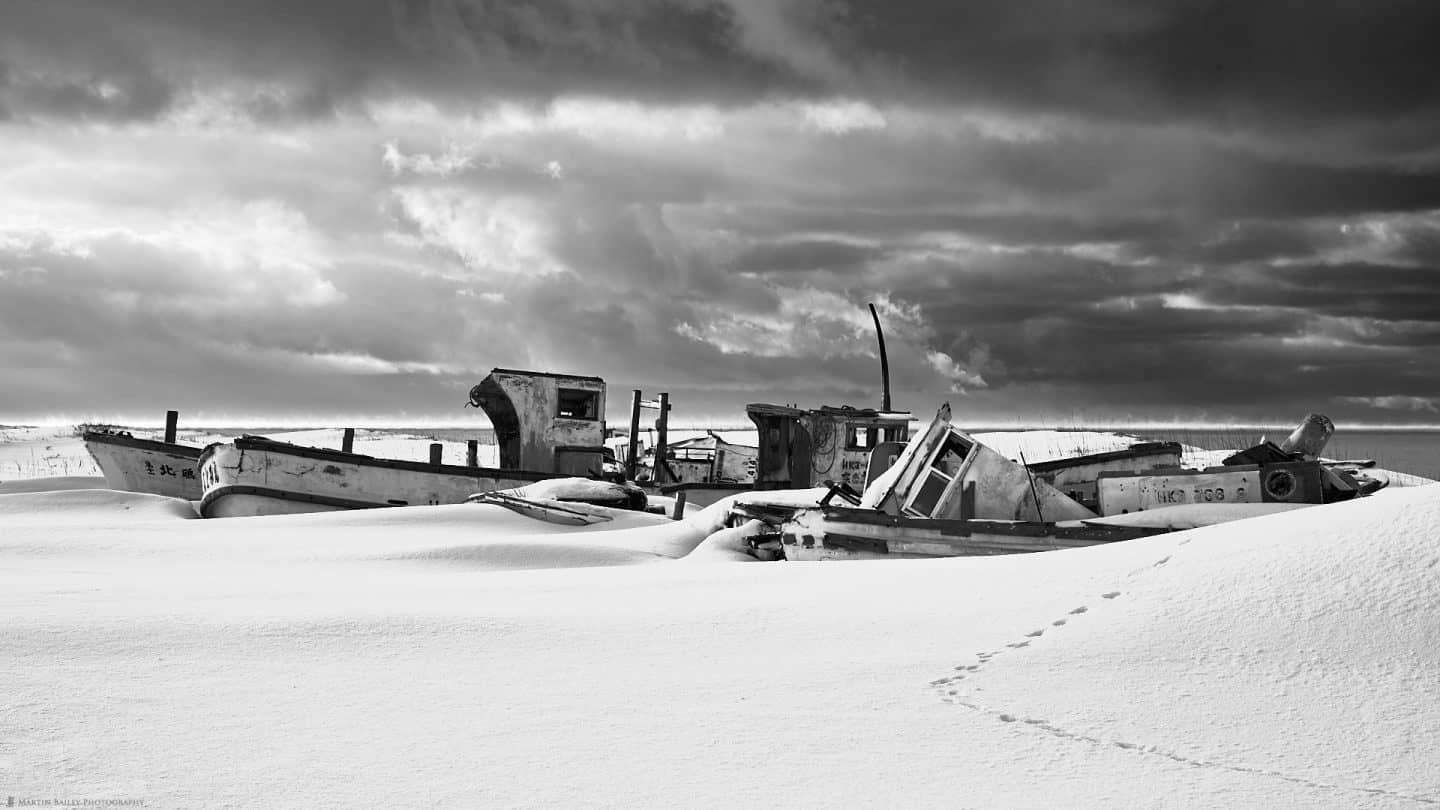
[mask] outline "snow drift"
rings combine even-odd
[[[715,534],[710,510],[673,524],[642,513],[595,526],[560,529],[493,506],[461,505],[203,521],[185,520],[175,501],[78,492],[0,496],[0,680],[0,775],[14,797],[141,798],[154,807],[334,806],[799,807],[1416,807],[1440,802],[1433,752],[1440,743],[1440,487],[1429,486],[1105,547],[1015,556],[859,563],[733,565],[749,526]]]

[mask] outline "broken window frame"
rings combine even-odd
[[[847,428],[845,450],[850,451],[870,451],[874,449],[877,437],[875,428],[862,425],[851,425]]]
[[[598,421],[600,417],[598,413],[600,392],[586,389],[561,387],[557,389],[557,399],[556,418],[569,419],[585,421]],[[576,404],[582,407],[576,408]]]
[[[951,499],[956,488],[960,486],[968,467],[966,462],[974,450],[974,445],[950,433],[928,457],[923,472],[915,477],[906,495],[901,511],[905,514],[916,517],[933,518],[942,511],[944,506]],[[953,446],[962,460],[952,476],[936,464]],[[915,504],[926,494],[926,485],[934,481],[943,482],[928,512]]]

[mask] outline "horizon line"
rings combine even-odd
[[[180,430],[231,428],[280,428],[297,431],[346,428],[392,430],[409,428],[457,430],[469,428],[485,430],[494,429],[488,419],[468,420],[419,416],[412,418],[355,415],[347,417],[266,418],[251,416],[243,417],[203,418],[181,422]],[[1063,424],[1056,420],[1025,420],[965,423],[952,419],[952,423],[969,433],[1044,430],[1068,432],[1205,431],[1257,431],[1290,433],[1298,423],[1248,421],[1218,422],[1153,420],[1073,422]],[[61,414],[38,419],[0,417],[0,428],[73,427],[84,425],[102,425],[126,428],[163,429],[165,420],[116,414],[103,417],[88,415],[83,419]],[[1440,422],[1407,423],[1397,422],[1336,422],[1336,431],[1413,432],[1440,432]],[[757,430],[755,424],[723,420],[676,420],[667,427],[672,431],[710,430],[732,432]],[[606,420],[608,428],[628,434],[628,424],[621,420]],[[929,419],[911,417],[911,424],[925,424]],[[654,426],[642,428],[642,432],[655,432]]]

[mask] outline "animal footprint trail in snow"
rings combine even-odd
[[[971,675],[979,673],[988,662],[1007,651],[1022,649],[1031,645],[1032,641],[1045,635],[1047,629],[1063,627],[1069,623],[1071,617],[1082,615],[1089,612],[1088,606],[1082,605],[1068,611],[1066,616],[1052,621],[1049,627],[1043,627],[1025,633],[1023,638],[1005,644],[1002,648],[974,653],[978,663],[953,666],[954,674],[930,681],[928,686],[942,691],[941,700],[948,703],[963,703],[953,698],[959,694],[954,687]],[[1112,591],[1099,595],[1106,600],[1121,596],[1121,591]]]
[[[1027,632],[1023,638],[1007,643],[999,649],[975,653],[978,663],[971,665],[962,665],[954,667],[956,673],[930,682],[930,687],[945,690],[941,700],[950,703],[962,703],[952,698],[958,693],[953,687],[970,675],[979,673],[986,664],[995,657],[1004,653],[1029,647],[1033,641],[1043,636],[1049,628],[1066,627],[1073,618],[1090,612],[1088,605],[1080,605],[1068,611],[1066,615],[1052,621],[1048,628],[1044,627]],[[1163,567],[1171,561],[1173,555],[1167,554],[1139,572]],[[1119,590],[1113,590],[1098,594],[1102,600],[1112,601],[1122,596],[1123,592]],[[1177,545],[1184,545],[1190,541],[1186,540]]]

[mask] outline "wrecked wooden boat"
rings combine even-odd
[[[1136,473],[1159,468],[1175,468],[1180,466],[1184,448],[1179,442],[1139,442],[1123,449],[1033,463],[1026,465],[1036,478],[1053,486],[1091,510],[1099,511],[1098,480],[1101,473]]]
[[[298,513],[395,506],[455,504],[480,491],[517,487],[555,475],[540,473],[379,458],[332,449],[302,446],[257,436],[241,436],[229,442],[212,444],[202,452],[198,461],[203,492],[199,509],[203,517],[227,517]]]
[[[1315,505],[1343,501],[1373,493],[1389,483],[1384,475],[1369,476],[1360,465],[1352,462],[1329,462],[1319,456],[1334,431],[1334,424],[1326,415],[1311,413],[1281,444],[1265,441],[1224,458],[1224,464],[1197,470],[1174,467],[1143,471],[1102,471],[1097,478],[1098,512],[1110,516],[1188,504],[1263,503]]]
[[[1099,513],[1110,516],[1176,505],[1212,503],[1322,503],[1321,467],[1317,462],[1300,462],[1286,465],[1227,465],[1194,470],[1176,468],[1144,472],[1103,472],[1098,482]]]
[[[707,431],[706,435],[669,443],[665,449],[664,476],[669,485],[688,484],[749,484],[754,482],[758,451],[757,447],[729,441],[712,431]],[[640,463],[641,469],[650,468],[649,480],[657,480],[653,470],[655,463],[653,453]]]
[[[779,523],[780,544],[787,560],[804,560],[966,556],[1044,551],[1128,540],[1164,533],[1168,528],[1086,525],[1082,521],[1098,517],[1094,511],[1083,506],[1015,461],[1009,460],[950,423],[950,408],[945,404],[924,432],[908,443],[897,459],[850,506],[823,505],[795,510]]]
[[[828,480],[847,485],[856,490],[863,490],[872,471],[871,459],[878,447],[884,445],[891,459],[898,457],[908,436],[912,415],[908,412],[828,406],[810,410],[760,403],[746,405],[747,415],[758,429],[759,449],[755,481],[757,489],[799,489],[814,486]]]
[[[899,516],[936,519],[971,519],[1051,522],[1096,517],[1095,513],[1030,472],[1025,466],[1008,459],[950,423],[950,406],[944,405],[927,428],[907,444],[891,468],[881,475],[885,482],[868,488],[856,506]]]
[[[307,447],[251,436],[208,446],[197,460],[202,491],[200,510],[204,517],[228,517],[419,505],[459,504],[478,492],[512,489],[545,479],[571,477],[600,477],[605,467],[604,426],[605,383],[601,378],[497,368],[471,390],[468,405],[483,409],[493,425],[499,452],[498,469],[380,458],[330,449]]]
[[[176,443],[176,412],[170,410],[167,414],[167,422],[163,441],[138,438],[126,431],[95,428],[82,431],[82,441],[104,476],[108,489],[154,494],[199,501],[203,492],[197,473],[197,464],[202,448]]]
[[[834,506],[799,509],[783,524],[780,535],[781,548],[786,560],[891,559],[996,555],[1061,550],[1143,538],[1171,531],[1163,528],[1122,526],[1059,525],[1034,521],[917,518],[864,509]]]
[[[662,494],[676,498],[674,517],[681,518],[686,503],[704,507],[736,493],[757,490],[803,489],[829,482],[858,491],[898,457],[907,438],[912,417],[909,412],[835,406],[808,409],[759,403],[746,405],[746,413],[758,430],[758,448],[748,448],[753,455],[745,460],[751,473],[742,480],[682,481],[661,487]]]

